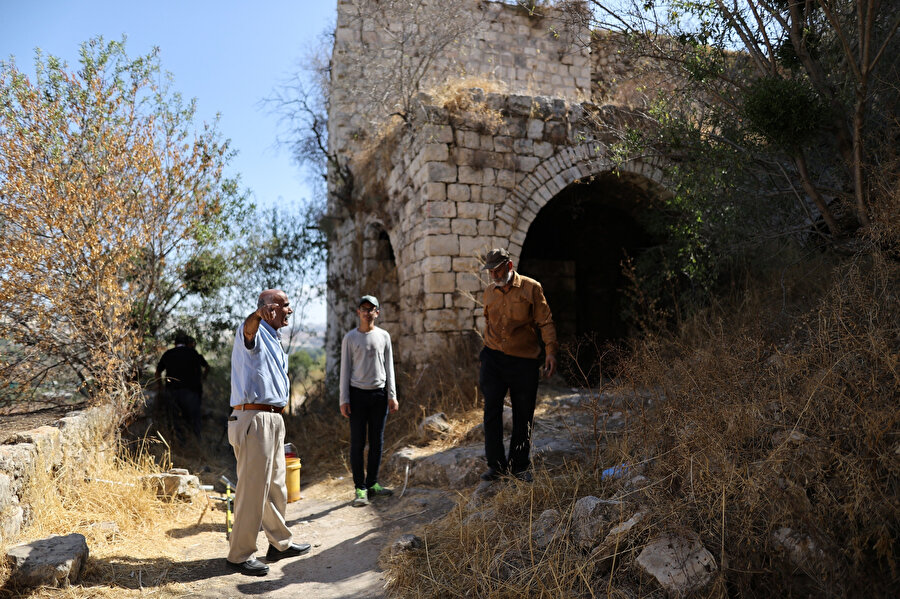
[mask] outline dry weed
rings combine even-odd
[[[67,589],[40,588],[25,595],[5,585],[10,571],[0,572],[0,597],[110,597],[148,596],[167,597],[184,596],[187,592],[183,584],[175,581],[192,566],[184,561],[184,545],[177,540],[200,530],[200,519],[219,522],[224,530],[224,520],[206,511],[207,502],[202,496],[193,503],[171,502],[157,499],[154,492],[143,488],[139,480],[141,476],[160,471],[146,453],[133,459],[113,458],[94,464],[88,478],[62,470],[54,473],[39,467],[24,501],[31,509],[33,521],[11,544],[77,532],[85,536],[91,553],[80,583]]]
[[[658,527],[684,526],[697,531],[724,566],[730,591],[749,596],[786,592],[812,593],[817,596],[848,596],[865,587],[874,596],[887,596],[897,574],[900,501],[897,464],[900,337],[900,268],[877,257],[859,257],[836,269],[832,283],[814,308],[794,323],[793,330],[778,330],[769,324],[784,318],[766,319],[760,297],[745,296],[734,312],[716,309],[697,319],[675,339],[651,338],[638,347],[628,374],[634,387],[661,389],[665,401],[639,431],[642,453],[626,452],[629,460],[652,460],[647,475],[666,484],[640,498],[659,516]],[[775,540],[775,532],[786,527],[809,538],[818,549],[792,561]]]
[[[745,280],[731,297],[681,325],[674,334],[650,336],[635,344],[627,357],[620,357],[619,391],[653,396],[656,406],[635,418],[622,438],[598,436],[598,446],[610,440],[598,464],[572,465],[561,475],[538,471],[533,486],[511,483],[475,512],[463,502],[446,518],[421,530],[425,549],[384,557],[391,597],[527,597],[659,596],[659,587],[642,581],[631,564],[635,553],[657,533],[671,529],[695,531],[716,560],[720,574],[700,595],[713,597],[842,596],[890,597],[897,584],[900,529],[900,415],[900,266],[876,255],[857,257],[830,270],[823,260],[797,264],[795,276]],[[543,551],[532,545],[530,528],[544,509],[557,509],[569,527],[573,502],[586,495],[625,497],[630,509],[646,512],[631,545],[607,574],[563,533]],[[599,468],[624,462],[647,477],[648,486],[627,490],[619,480],[601,479]],[[777,539],[788,533],[806,540],[793,550]]]
[[[506,85],[495,79],[483,77],[464,77],[446,81],[432,89],[430,93],[437,105],[442,107],[452,114],[460,116],[464,114],[469,125],[479,131],[492,134],[497,132],[503,122],[501,111],[491,107],[485,99],[485,95],[489,93],[498,93],[506,91]]]
[[[474,411],[479,410],[481,405],[477,389],[478,366],[475,357],[476,338],[461,336],[454,342],[450,342],[432,356],[432,360],[412,372],[401,373],[398,382],[398,388],[406,399],[401,411],[396,414],[391,424],[392,449],[418,440],[417,427],[422,418],[441,411],[450,419],[453,426],[450,437],[455,440],[464,437],[475,420]]]

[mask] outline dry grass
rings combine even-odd
[[[66,589],[41,588],[24,595],[6,585],[9,570],[0,572],[0,597],[64,597],[71,598],[94,597],[174,597],[188,594],[186,587],[178,579],[189,579],[188,571],[198,565],[184,560],[184,550],[192,536],[208,529],[223,528],[219,532],[224,540],[224,518],[216,506],[210,511],[203,496],[192,503],[158,500],[152,491],[143,489],[138,481],[141,476],[159,471],[153,460],[144,454],[134,459],[112,458],[105,462],[93,464],[89,479],[62,471],[53,474],[40,467],[23,502],[31,506],[33,521],[10,545],[55,535],[79,533],[86,537],[90,553],[80,584]]]
[[[484,133],[495,134],[503,123],[501,111],[491,107],[485,99],[485,95],[491,93],[502,93],[507,91],[506,85],[502,82],[495,79],[483,77],[463,77],[446,81],[429,91],[430,95],[434,98],[435,104],[445,109],[452,115],[465,116],[468,126]]]
[[[682,324],[675,333],[647,337],[618,359],[621,367],[620,390],[650,393],[659,407],[633,416],[627,434],[596,438],[603,465],[627,462],[647,476],[650,485],[630,491],[619,481],[600,480],[599,467],[571,465],[563,474],[538,471],[534,485],[511,484],[484,505],[486,518],[465,520],[472,510],[461,506],[445,519],[420,531],[427,548],[386,559],[390,597],[529,597],[660,596],[657,586],[642,581],[632,565],[634,554],[657,533],[671,529],[695,531],[719,564],[719,575],[700,596],[744,596],[889,597],[897,589],[900,528],[900,410],[900,266],[877,256],[862,256],[830,268],[823,260],[803,263],[772,278],[747,280],[729,300]],[[568,527],[574,501],[585,495],[626,498],[623,520],[639,509],[647,514],[609,574],[562,535],[544,551],[534,548],[529,529],[541,511],[555,507]],[[773,542],[773,532],[785,527],[807,536],[821,550],[795,562]]]
[[[453,426],[450,436],[450,440],[462,438],[476,421],[475,412],[480,417],[481,403],[477,388],[478,365],[474,358],[476,354],[477,338],[460,336],[453,342],[449,342],[432,356],[431,361],[415,371],[400,374],[397,387],[406,399],[401,411],[392,416],[391,426],[392,448],[418,441],[417,428],[422,418],[443,411]]]

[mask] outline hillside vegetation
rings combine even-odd
[[[843,258],[806,256],[791,267],[745,279],[730,294],[689,319],[634,341],[617,356],[620,372],[601,391],[649,393],[657,406],[632,417],[624,433],[596,435],[596,453],[562,471],[539,472],[533,486],[510,485],[482,507],[496,518],[465,519],[457,512],[418,533],[426,540],[424,549],[385,557],[394,597],[527,597],[661,596],[659,587],[644,580],[630,564],[649,540],[664,531],[693,531],[718,562],[715,580],[697,596],[744,596],[888,597],[897,586],[900,500],[900,416],[897,408],[900,390],[900,265],[877,254]],[[564,536],[542,550],[534,546],[532,532],[542,511],[556,508],[569,528],[575,501],[586,495],[627,501],[621,520],[642,511],[637,530],[619,549],[612,567]],[[602,477],[603,469],[622,463],[646,479],[635,487],[623,479]]]

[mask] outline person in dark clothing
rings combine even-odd
[[[175,347],[168,350],[163,354],[157,366],[155,375],[158,382],[159,397],[177,407],[178,414],[174,415],[176,431],[183,441],[183,430],[186,426],[198,440],[201,436],[202,420],[201,414],[202,392],[202,383],[209,371],[209,366],[203,356],[196,351],[194,338],[179,332],[175,339]]]

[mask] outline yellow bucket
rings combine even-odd
[[[286,476],[287,498],[287,502],[294,502],[300,499],[300,472],[301,466],[300,459],[296,457],[288,457],[286,460]]]

